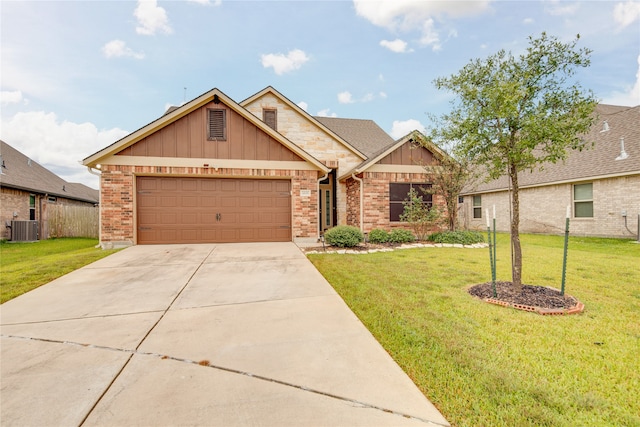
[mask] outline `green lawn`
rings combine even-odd
[[[61,239],[52,239],[29,243],[20,243],[0,242],[0,304],[53,280],[76,269],[116,252],[116,250],[103,250],[95,247],[98,243],[97,239],[81,238],[65,238]]]
[[[582,238],[570,238],[565,292],[581,300],[586,307],[582,314],[567,316],[545,316],[489,304],[473,298],[465,291],[469,286],[490,280],[489,249],[424,248],[363,255],[308,255],[311,260],[378,340],[425,394],[454,426],[640,426],[640,245],[623,240]],[[523,235],[523,283],[561,288],[563,238],[558,236]],[[509,235],[498,235],[498,279],[510,280]]]

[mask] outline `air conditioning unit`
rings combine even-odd
[[[26,242],[38,240],[38,221],[11,221],[11,241],[22,241]]]

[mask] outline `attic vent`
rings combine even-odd
[[[263,121],[271,128],[275,130],[277,130],[277,110],[275,109],[263,109]]]
[[[226,110],[222,109],[208,109],[208,140],[226,140]]]
[[[629,157],[626,151],[625,150],[624,141],[624,137],[621,137],[620,140],[620,144],[621,148],[620,155],[614,160],[623,160]]]

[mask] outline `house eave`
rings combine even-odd
[[[585,177],[578,177],[569,179],[553,181],[524,185],[520,185],[519,189],[525,189],[545,187],[556,185],[561,185],[568,184],[591,181],[616,178],[630,176],[640,175],[640,170],[636,171],[631,171],[612,174],[608,174]],[[509,191],[510,187],[506,186],[499,187],[475,191],[469,191],[460,193],[460,196],[464,196],[485,194]]]

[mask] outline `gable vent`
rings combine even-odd
[[[208,109],[208,140],[226,140],[226,110],[222,109]]]
[[[277,110],[275,109],[263,109],[263,121],[271,128],[275,130],[277,130]]]

